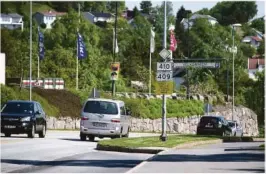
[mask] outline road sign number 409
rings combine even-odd
[[[172,69],[172,63],[170,62],[157,62],[157,71],[171,71]]]
[[[156,77],[157,81],[171,81],[172,79],[172,71],[157,71],[157,79]]]

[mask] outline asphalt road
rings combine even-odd
[[[131,173],[243,173],[258,173],[264,173],[265,171],[264,163],[265,159],[264,151],[256,150],[257,148],[263,142],[257,142],[245,143],[226,143],[210,145],[206,145],[191,149],[179,149],[167,151],[159,155],[154,157],[151,161],[145,162],[140,165],[129,171]]]
[[[86,141],[84,142],[79,140],[79,131],[48,131],[45,139],[37,138],[31,139],[27,138],[27,135],[13,135],[7,138],[2,135],[1,140],[1,172],[4,173],[12,172],[21,173],[27,172],[42,173],[93,173],[97,172],[104,173],[124,173],[138,164],[152,156],[152,154],[142,154],[110,152],[99,151],[95,150],[98,139],[94,142]],[[148,136],[155,134],[147,134],[131,133],[129,137]]]

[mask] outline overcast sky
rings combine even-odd
[[[218,1],[202,1],[196,0],[192,1],[190,0],[184,1],[184,0],[182,1],[171,1],[173,4],[173,11],[175,16],[176,14],[176,13],[181,6],[183,5],[185,9],[192,10],[192,12],[195,12],[203,8],[207,8],[209,9],[213,7]],[[258,12],[256,17],[261,17],[265,15],[265,2],[263,1],[256,1]],[[136,6],[137,6],[139,10],[140,6],[139,5],[141,1],[130,0],[126,0],[126,6],[131,10]],[[152,2],[153,6],[160,5],[163,1],[154,0],[150,1]]]

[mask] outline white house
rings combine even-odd
[[[14,29],[21,28],[22,32],[23,30],[23,24],[24,26],[23,20],[23,16],[20,15],[16,13],[4,14],[1,13],[0,20],[0,24],[1,28],[4,27],[2,28]]]
[[[217,19],[209,15],[193,14],[189,19],[185,18],[182,19],[181,24],[183,24],[185,30],[188,29],[189,26],[191,28],[193,26],[196,19],[207,19],[211,25],[214,25],[218,23]]]
[[[248,70],[249,78],[254,79],[252,80],[256,80],[255,76],[256,72],[262,72],[265,68],[265,59],[263,58],[249,58],[248,61]]]
[[[244,43],[250,44],[252,46],[257,49],[260,45],[261,42],[263,41],[260,37],[256,36],[247,36],[243,38],[242,41]]]
[[[36,20],[39,25],[44,24],[46,24],[46,29],[51,29],[52,27],[53,22],[58,18],[59,18],[67,13],[63,12],[59,12],[51,11],[51,10],[47,12],[36,12],[33,16]]]
[[[92,23],[103,22],[111,23],[115,21],[115,17],[114,15],[110,13],[96,12],[83,12],[83,14],[84,18],[92,22]]]

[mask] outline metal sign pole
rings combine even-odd
[[[162,132],[161,137],[160,137],[162,141],[166,141],[166,135],[167,137],[166,132],[166,97],[164,93],[163,95],[163,99],[162,114]],[[164,47],[166,50],[166,30],[167,26],[166,11],[167,10],[166,7],[166,1],[164,1]]]

